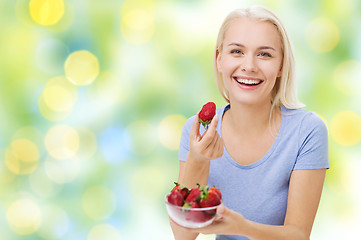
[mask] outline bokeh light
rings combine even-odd
[[[71,112],[77,100],[78,96],[77,87],[71,83],[63,76],[59,76],[50,79],[46,84],[39,98],[38,103],[38,107],[42,116],[47,119],[51,121],[60,121],[65,119]]]
[[[38,150],[40,155],[41,155],[44,150],[44,146],[43,142],[44,136],[40,129],[37,128],[33,126],[23,126],[15,131],[14,135],[12,136],[12,140],[24,139],[28,139],[30,141],[35,144]]]
[[[77,88],[73,85],[67,81],[66,77],[55,77],[50,80],[46,85],[43,91],[43,95],[44,103],[52,110],[56,112],[66,112],[70,111],[73,107],[77,98]]]
[[[66,60],[64,66],[65,70],[65,74],[68,80],[72,82],[73,84],[81,86],[90,84],[95,80],[99,73],[99,63],[97,57],[88,51],[84,50],[80,50],[82,51],[77,51],[70,54]]]
[[[30,141],[26,139],[17,139],[12,142],[11,145],[12,150],[15,156],[21,160],[19,161],[28,162],[35,162],[39,160],[39,153],[38,149],[36,145]]]
[[[28,235],[33,233],[37,231],[42,221],[41,211],[39,205],[31,199],[21,199],[13,202],[9,207],[6,214],[9,223],[13,231],[20,235]]]
[[[152,0],[145,0],[137,1],[127,0],[122,4],[121,11],[122,17],[120,25],[120,29],[123,36],[129,43],[136,45],[145,43],[151,39],[153,35],[155,30],[154,21],[154,4]]]
[[[31,16],[35,22],[36,22],[41,25],[46,26],[55,24],[61,19],[64,14],[64,1],[62,0],[30,0],[29,5],[29,9]]]
[[[16,174],[22,175],[31,173],[38,167],[39,159],[40,155],[37,146],[33,142],[27,139],[17,139],[12,142],[10,147],[5,151],[5,159],[6,165],[10,171]]]
[[[69,183],[75,180],[75,178],[79,175],[81,168],[81,163],[78,159],[74,158],[68,158],[64,160],[64,159],[60,161],[51,157],[49,157],[45,160],[44,164],[46,175],[53,181],[58,184],[62,184]]]
[[[0,184],[9,183],[10,183],[15,179],[16,175],[16,174],[7,168],[8,167],[2,166],[5,164],[1,164],[0,167]]]
[[[360,82],[361,76],[361,62],[354,60],[349,60],[342,62],[338,65],[334,71],[333,81],[337,89],[342,93],[346,95],[351,95],[360,94],[361,92],[361,80]]]
[[[179,148],[180,138],[183,126],[187,120],[184,116],[180,115],[170,115],[163,119],[160,124],[159,129],[159,135],[161,143],[166,147],[172,150],[176,150]]]
[[[334,140],[341,145],[346,146],[351,146],[357,144],[361,139],[361,116],[354,112],[350,111],[345,111],[339,113],[335,115],[331,122],[331,134]]]
[[[316,52],[322,53],[331,51],[335,48],[339,41],[340,36],[339,30],[337,25],[329,19],[323,17],[314,19],[308,23],[306,30],[306,39],[310,47]]]
[[[44,96],[41,94],[38,99],[38,108],[41,115],[46,119],[53,122],[57,122],[65,120],[70,114],[71,113],[70,111],[66,111],[62,112],[52,110],[49,106],[45,103]]]
[[[57,125],[49,129],[45,137],[45,144],[46,148],[50,155],[56,159],[62,160],[71,158],[75,156],[79,148],[79,135],[75,129],[67,125]]]

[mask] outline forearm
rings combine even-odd
[[[288,239],[297,240],[308,240],[309,238],[307,237],[305,232],[298,228],[294,226],[290,225],[285,225],[279,226],[262,224],[255,222],[247,220],[245,225],[243,234],[253,240],[290,240]]]
[[[199,234],[197,233],[192,232],[185,230],[177,225],[171,221],[170,223],[175,240],[195,240]]]
[[[198,184],[202,185],[206,185],[208,181],[209,170],[210,166],[210,161],[200,161],[190,154],[189,153],[187,157],[187,161],[185,164],[185,168],[183,172],[179,177],[178,182],[188,187],[188,188],[192,188],[196,186]]]

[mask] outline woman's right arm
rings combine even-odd
[[[221,157],[223,153],[223,141],[219,135],[216,129],[218,124],[218,113],[214,116],[208,130],[206,130],[202,136],[199,132],[200,124],[198,120],[198,112],[192,125],[189,135],[189,151],[187,157],[187,161],[183,163],[183,162],[180,163],[179,176],[178,182],[190,188],[196,187],[198,183],[201,185],[206,185],[208,181],[210,162],[213,159]]]
[[[223,154],[223,142],[216,130],[218,123],[218,115],[215,115],[208,130],[202,135],[200,135],[199,130],[200,124],[198,120],[198,112],[192,126],[189,136],[189,151],[186,162],[180,161],[178,183],[186,186],[190,188],[196,187],[197,183],[201,185],[206,185],[208,181],[210,163],[211,159],[220,158]],[[199,235],[196,233],[188,232],[183,229],[178,227],[175,223],[171,221],[171,226],[176,240],[194,240]]]

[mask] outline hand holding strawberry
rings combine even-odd
[[[223,147],[224,149],[223,141],[218,132],[217,129],[219,119],[218,114],[214,115],[209,127],[204,133],[200,134],[200,123],[204,120],[200,120],[199,116],[202,115],[200,111],[195,117],[192,126],[191,130],[189,134],[189,160],[203,161],[206,162],[212,159],[220,158],[223,154]]]

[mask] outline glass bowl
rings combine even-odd
[[[167,198],[169,194],[165,195],[165,202],[167,211],[170,218],[179,225],[189,228],[199,228],[204,227],[209,225],[213,222],[216,217],[216,213],[217,207],[221,205],[222,201],[220,205],[204,208],[193,208],[177,206],[172,204],[168,202]]]

